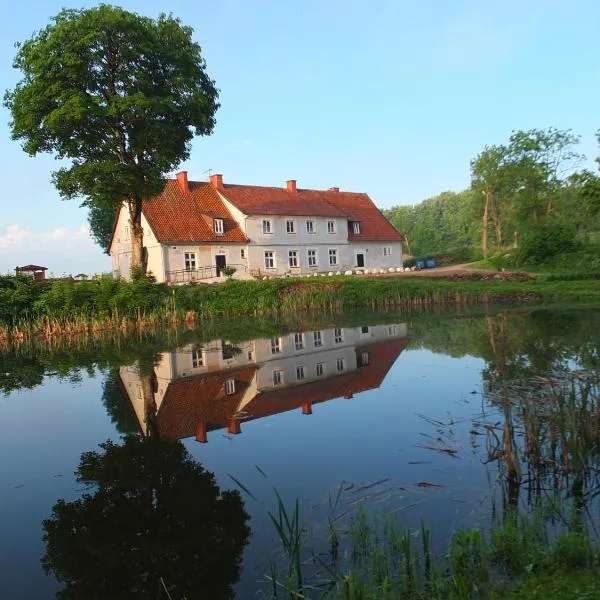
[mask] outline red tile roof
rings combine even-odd
[[[235,418],[246,422],[295,409],[306,403],[315,404],[336,398],[348,396],[379,387],[393,364],[406,345],[406,339],[395,339],[355,348],[358,357],[365,351],[369,353],[369,364],[350,372],[317,381],[260,392],[244,407],[242,416],[237,414],[239,404],[256,371],[256,366],[177,380],[170,383],[157,415],[157,422],[160,435],[170,439],[179,439],[195,435],[200,422],[208,423],[208,431],[225,427]],[[226,395],[224,391],[224,381],[233,376],[236,382],[236,394]]]
[[[143,202],[143,212],[159,242],[190,242],[194,243],[205,242],[238,242],[242,243],[248,240],[236,221],[232,217],[217,192],[209,183],[197,182],[189,182],[189,191],[184,193],[176,180],[168,180],[162,193],[151,200]],[[212,221],[214,217],[224,218],[224,235],[215,235],[212,228]]]
[[[352,221],[360,221],[360,234],[354,234],[350,229],[348,238],[353,241],[401,241],[402,237],[381,213],[366,193],[358,193],[329,190],[324,191],[305,189],[299,189],[295,192],[291,192],[284,188],[224,184],[222,194],[235,206],[245,214],[250,215],[345,217]]]
[[[350,221],[358,221],[360,225],[360,234],[354,234],[350,225],[348,236],[349,241],[385,241],[398,242],[402,241],[403,237],[382,214],[366,193],[336,192],[326,192],[328,201],[347,215]]]
[[[202,420],[210,425],[209,429],[225,427],[230,419],[234,416],[246,390],[253,378],[257,369],[256,365],[232,371],[220,372],[175,380],[169,384],[157,415],[157,423],[160,436],[170,439],[179,439],[195,435],[198,425]],[[225,381],[232,378],[235,380],[235,393],[230,395],[225,393]]]

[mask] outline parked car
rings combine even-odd
[[[420,270],[439,267],[439,262],[435,259],[423,259],[421,260],[417,260],[415,263],[416,270]]]

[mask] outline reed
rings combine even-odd
[[[176,325],[180,323],[194,323],[222,318],[277,316],[307,313],[333,314],[358,308],[408,310],[453,306],[462,308],[493,304],[516,304],[556,300],[600,301],[600,281],[456,281],[402,278],[385,278],[375,279],[339,276],[325,278],[303,279],[294,278],[264,281],[229,281],[217,286],[195,285],[172,288],[143,279],[127,282],[108,279],[75,283],[68,280],[58,280],[44,286],[27,288],[30,294],[16,294],[6,281],[0,289],[0,343],[34,337],[50,337],[129,328],[141,329],[153,327],[158,323]],[[17,287],[23,285],[19,278]]]

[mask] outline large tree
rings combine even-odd
[[[101,5],[89,10],[62,10],[47,27],[20,45],[13,66],[23,72],[23,80],[5,94],[4,102],[11,112],[12,138],[22,141],[23,149],[31,156],[47,151],[71,163],[53,173],[53,180],[62,198],[83,197],[88,205],[100,203],[127,204],[132,238],[132,265],[145,271],[141,219],[142,201],[162,192],[165,176],[189,156],[193,135],[210,135],[214,127],[218,93],[207,73],[200,46],[192,40],[192,30],[171,16],[162,15],[155,20],[108,5]]]
[[[233,585],[239,580],[243,550],[249,537],[248,516],[238,492],[219,489],[214,476],[192,458],[181,443],[129,435],[119,444],[109,441],[100,445],[101,451],[83,452],[77,473],[77,480],[88,487],[79,500],[57,500],[50,517],[43,522],[46,551],[42,559],[43,567],[66,586],[56,597],[63,599],[125,600],[155,598],[228,600],[234,597]]]

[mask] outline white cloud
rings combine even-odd
[[[48,231],[35,230],[29,227],[18,224],[12,224],[5,227],[4,231],[0,231],[0,273],[14,272],[15,266],[26,264],[36,264],[48,267],[50,273],[57,275],[78,273],[83,272],[91,274],[98,272],[105,272],[110,270],[110,260],[93,241],[90,236],[88,225],[83,225],[73,228],[61,227]]]

